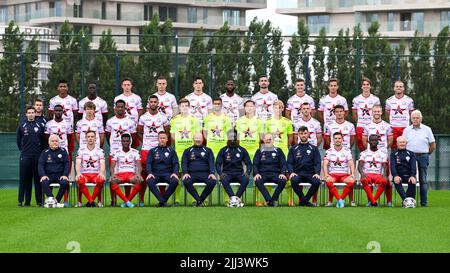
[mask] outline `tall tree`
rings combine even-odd
[[[209,77],[209,56],[204,39],[204,32],[202,28],[195,32],[194,36],[191,42],[189,50],[187,55],[186,70],[185,80],[181,84],[182,88],[180,90],[180,96],[183,97],[192,92],[192,85],[194,78],[198,76],[203,78],[204,86],[204,92],[208,93],[208,84],[207,80]]]
[[[327,89],[326,86],[325,76],[327,68],[325,61],[325,49],[328,45],[326,34],[326,29],[323,27],[320,31],[319,35],[314,42],[315,50],[314,54],[313,67],[315,76],[314,85],[311,94],[313,98],[317,101],[324,95]]]
[[[288,97],[288,92],[286,92],[287,86],[286,87],[287,81],[287,77],[284,65],[283,64],[284,57],[283,50],[283,38],[281,35],[281,30],[278,28],[273,28],[271,34],[271,44],[270,48],[272,59],[272,65],[270,69],[270,86],[273,91],[277,92],[279,99],[283,101],[287,101]]]
[[[288,65],[290,69],[291,73],[291,81],[294,85],[296,78],[304,78],[308,91],[311,89],[312,85],[310,73],[309,54],[309,34],[310,36],[309,30],[304,20],[300,20],[298,23],[298,28],[297,33],[293,35],[291,42],[290,48],[288,50]]]
[[[272,27],[271,23],[268,19],[265,23],[262,19],[260,22],[256,16],[250,23],[249,28],[250,36],[249,36],[251,47],[250,61],[253,68],[254,73],[251,76],[252,85],[255,86],[254,92],[259,90],[258,80],[260,76],[268,74],[268,69],[271,65],[271,57],[269,53],[269,44],[268,35],[270,34]]]
[[[352,41],[349,35],[350,30],[346,29],[345,34],[343,29],[338,32],[338,36],[334,40],[334,46],[336,49],[335,53],[336,55],[336,76],[339,80],[339,93],[347,99],[347,101],[351,101],[355,94],[354,91],[355,74],[354,65],[354,52],[352,46]]]

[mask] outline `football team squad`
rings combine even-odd
[[[349,120],[349,105],[345,98],[338,94],[339,80],[334,78],[328,80],[328,94],[321,98],[317,107],[313,98],[305,93],[305,81],[299,78],[295,83],[295,94],[284,104],[270,89],[268,76],[260,76],[258,82],[260,90],[247,100],[235,93],[235,81],[227,80],[222,96],[213,99],[203,92],[204,82],[199,76],[193,80],[193,92],[177,101],[174,95],[167,92],[167,79],[159,76],[155,82],[157,91],[143,103],[140,96],[132,92],[132,80],[127,78],[121,81],[122,94],[114,98],[114,115],[108,118],[107,102],[98,96],[97,83],[89,83],[86,97],[79,101],[70,95],[67,81],[61,79],[58,85],[58,95],[49,100],[48,119],[43,116],[44,101],[38,98],[25,109],[25,119],[20,122],[17,131],[17,144],[20,151],[20,176],[17,206],[30,206],[34,182],[36,205],[48,207],[51,202],[55,207],[70,206],[70,186],[76,182],[76,207],[104,207],[103,189],[109,171],[110,205],[125,207],[143,206],[146,188],[155,196],[159,207],[166,207],[171,197],[173,206],[180,205],[181,187],[189,193],[193,206],[204,206],[216,185],[224,189],[224,201],[230,206],[243,206],[242,198],[250,182],[255,182],[255,206],[278,206],[281,193],[286,187],[289,206],[319,206],[318,191],[322,184],[328,188],[328,198],[322,205],[343,208],[348,197],[347,206],[359,206],[354,197],[354,188],[357,184],[367,193],[368,207],[381,206],[380,198],[385,191],[385,206],[392,207],[392,191],[393,185],[402,200],[415,201],[417,187],[420,192],[420,206],[427,206],[427,182],[426,177],[429,155],[435,150],[435,140],[431,128],[423,124],[421,111],[414,109],[413,99],[405,94],[404,82],[396,81],[393,86],[393,95],[386,100],[384,110],[378,97],[371,93],[371,80],[362,78],[361,93],[354,98],[351,105],[352,118],[356,126]],[[360,158],[354,160],[351,150],[356,143]],[[107,160],[103,149],[106,140],[110,148]],[[325,152],[323,159],[318,148],[321,144]],[[57,196],[52,195],[54,188],[58,189]],[[83,196],[88,200],[82,204]]]

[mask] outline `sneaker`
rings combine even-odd
[[[111,201],[110,205],[111,207],[115,207],[117,205],[116,201]]]
[[[392,208],[395,206],[391,203],[393,202],[389,202],[388,201],[387,206]]]
[[[342,208],[340,200],[342,199],[339,199],[336,203],[336,207],[338,208]]]
[[[91,207],[95,207],[93,208],[97,207],[97,205],[94,201],[91,203]]]
[[[132,208],[136,207],[135,206],[134,204],[129,201],[126,203],[125,203],[127,207]]]
[[[295,207],[294,202],[293,200],[289,200],[288,202],[288,206],[293,207],[294,205]]]
[[[18,207],[23,207],[23,205],[20,201],[18,204]]]
[[[77,207],[82,207],[83,206],[81,202],[76,202],[78,203],[74,206]]]
[[[279,206],[278,201],[270,201],[269,204],[269,206],[274,207],[278,207]]]
[[[43,207],[43,204],[41,203],[37,203],[37,207]]]
[[[344,208],[345,206],[345,201],[341,199],[338,201],[340,204],[340,208]]]
[[[64,208],[66,203],[56,203],[55,206],[55,208]]]
[[[159,204],[158,202],[158,207],[168,207],[168,204],[165,202],[160,202]]]
[[[89,202],[87,202],[85,206],[86,207],[91,207],[91,203]]]
[[[24,206],[26,207],[30,207],[32,205],[29,203],[25,203]]]
[[[179,201],[175,201],[175,204],[174,202],[172,206],[175,207],[179,207],[181,205]]]
[[[351,207],[357,207],[357,204],[353,201],[351,201],[350,204]]]
[[[126,208],[127,206],[127,204],[125,203],[123,203],[119,206],[122,208]]]
[[[102,208],[105,206],[100,202],[98,202],[97,207]]]
[[[70,205],[68,201],[63,203],[64,207],[70,207]]]
[[[321,206],[316,202],[311,202],[311,204],[315,207]]]
[[[194,205],[194,207],[200,207],[204,206],[204,203],[200,201],[196,201]]]
[[[144,201],[139,201],[138,206],[139,207],[144,207],[145,205]]]
[[[332,207],[333,206],[332,202],[326,202],[328,203],[324,206],[327,207]]]
[[[373,207],[377,207],[380,205],[376,202],[374,203],[372,203],[371,206]]]
[[[366,206],[367,207],[371,207],[372,205],[370,201],[369,201]]]

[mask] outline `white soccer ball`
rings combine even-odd
[[[416,201],[415,199],[411,197],[408,197],[404,199],[403,203],[403,207],[406,208],[415,208],[416,206]]]
[[[243,207],[244,204],[242,203],[240,198],[236,196],[231,196],[228,202],[228,207]]]
[[[45,200],[44,207],[47,208],[52,208],[56,207],[57,203],[56,199],[53,197],[49,197]]]

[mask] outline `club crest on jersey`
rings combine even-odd
[[[60,154],[56,155],[59,157],[57,158],[62,158],[62,155]]]
[[[311,150],[308,149],[307,152],[308,155],[311,154]]]
[[[238,157],[239,159],[240,155],[239,152],[238,154],[237,152],[236,157]]]
[[[34,127],[34,131],[37,133],[39,129],[36,127]]]
[[[410,161],[410,157],[408,156],[406,156],[407,163],[408,162]]]
[[[205,152],[202,152],[200,153],[203,158],[205,156]]]
[[[169,156],[169,152],[165,152],[164,154],[166,158]]]
[[[272,157],[275,158],[276,157],[276,153],[272,153]]]

